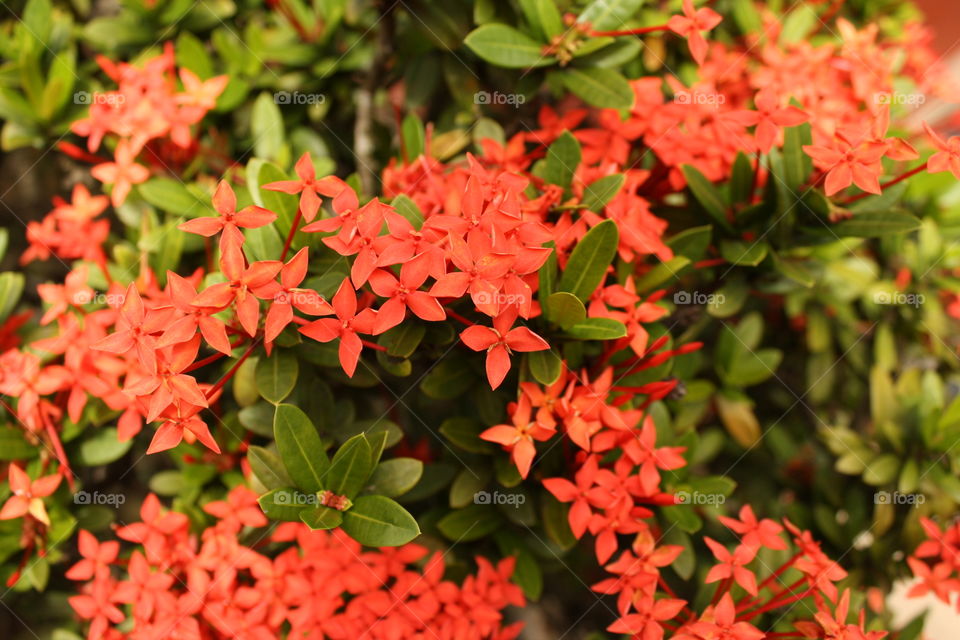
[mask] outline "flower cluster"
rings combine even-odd
[[[226,87],[229,78],[225,75],[203,80],[187,68],[176,69],[173,45],[168,42],[162,54],[148,60],[140,67],[99,57],[98,61],[102,69],[117,85],[117,90],[94,93],[88,117],[72,122],[71,131],[86,138],[88,152],[97,152],[107,135],[115,139],[112,161],[100,162],[91,169],[92,176],[103,183],[111,185],[111,201],[114,206],[122,205],[133,186],[145,182],[150,175],[150,170],[136,159],[146,150],[147,161],[164,167],[159,151],[149,148],[150,143],[161,144],[167,140],[183,150],[196,145],[192,129],[216,104],[217,99]],[[177,85],[178,76],[182,87]]]
[[[921,597],[932,593],[943,602],[949,605],[956,594],[960,592],[960,523],[956,522],[948,524],[942,529],[930,518],[921,518],[920,523],[926,536],[925,540],[919,544],[912,555],[906,559],[916,581],[908,593],[908,597]]]
[[[483,558],[477,558],[478,571],[458,584],[444,579],[444,556],[415,543],[396,548],[366,549],[338,531],[311,531],[303,524],[287,523],[270,532],[261,528],[268,523],[250,490],[237,486],[224,500],[208,503],[203,510],[217,521],[197,535],[192,534],[186,515],[164,509],[154,494],[148,495],[141,509],[141,521],[118,528],[117,537],[136,546],[130,554],[122,557],[118,541],[99,541],[90,532],[80,531],[79,548],[82,559],[67,572],[67,578],[81,582],[81,594],[70,597],[70,606],[89,624],[87,638],[112,640],[166,637],[190,639],[273,640],[284,632],[290,637],[359,638],[439,638],[453,640],[509,640],[518,636],[520,625],[504,623],[504,608],[525,605],[521,589],[509,582],[514,560],[508,558],[495,566]],[[280,552],[266,556],[257,549],[266,544]]]

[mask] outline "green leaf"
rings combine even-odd
[[[921,222],[917,217],[905,212],[893,210],[889,211],[868,211],[854,213],[853,217],[839,222],[831,226],[831,230],[839,237],[879,237],[888,235],[905,233],[917,229],[921,226]]]
[[[528,23],[537,30],[540,37],[544,42],[548,42],[552,37],[563,33],[564,27],[560,13],[553,0],[520,0],[521,9]]]
[[[517,30],[504,24],[492,23],[483,25],[469,33],[464,40],[465,44],[482,59],[495,65],[508,68],[526,68],[547,66],[556,63],[556,58],[542,55],[543,45]]]
[[[539,295],[543,300],[555,291],[557,271],[557,256],[555,251],[551,251],[550,255],[541,267],[538,273],[539,289]],[[547,243],[543,246],[554,249],[555,245],[552,240]]]
[[[605,68],[569,68],[561,72],[561,80],[567,88],[591,105],[602,108],[628,109],[633,106],[635,95],[631,86],[624,76],[617,71]]]
[[[619,233],[616,223],[612,220],[604,220],[592,228],[575,247],[567,263],[559,283],[559,290],[572,293],[583,301],[587,301],[605,278],[608,268],[616,254],[619,242]]]
[[[710,245],[710,241],[712,236],[712,225],[704,225],[684,230],[667,240],[667,245],[671,248],[675,255],[680,255],[688,258],[689,260],[694,261],[702,259]]]
[[[389,498],[382,496],[362,496],[357,498],[352,508],[344,513],[342,529],[356,541],[367,546],[398,546],[408,543],[420,534],[420,529],[412,515],[401,506]]]
[[[562,186],[566,189],[570,186],[573,176],[581,160],[581,151],[580,144],[569,131],[564,131],[550,146],[547,152],[545,179],[551,184]]]
[[[545,317],[562,328],[566,329],[584,320],[586,316],[586,309],[583,302],[574,294],[564,291],[559,291],[547,297],[544,312]]]
[[[14,309],[18,303],[22,294],[24,287],[24,274],[16,272],[5,272],[0,274],[0,322],[4,321]]]
[[[812,143],[809,122],[798,126],[789,127],[784,130],[783,163],[784,174],[783,178],[786,183],[786,187],[796,193],[807,180],[812,169],[812,161],[801,148]]]
[[[383,333],[377,343],[386,348],[388,355],[399,358],[409,358],[415,351],[420,344],[426,332],[426,327],[421,323],[408,319],[397,326]]]
[[[544,385],[550,385],[556,382],[562,372],[563,363],[561,359],[553,349],[548,349],[529,353],[527,357],[531,374],[539,382]]]
[[[868,463],[863,474],[863,479],[865,483],[874,486],[881,486],[892,482],[897,476],[899,472],[901,462],[898,456],[891,453],[887,453],[879,456]]]
[[[171,178],[158,177],[149,180],[137,186],[140,195],[150,204],[160,209],[183,217],[192,212],[206,214],[211,212],[210,206],[201,200],[189,190],[181,181]]]
[[[274,404],[279,404],[292,392],[296,384],[299,370],[298,359],[294,354],[286,350],[275,350],[269,358],[262,358],[256,363],[255,378],[258,391],[263,398]]]
[[[658,288],[664,283],[679,276],[691,263],[691,258],[683,255],[678,255],[665,262],[661,261],[648,271],[636,281],[635,285],[637,293],[643,293]]]
[[[270,490],[286,487],[290,487],[293,483],[287,472],[279,455],[263,447],[253,445],[248,449],[247,459],[252,471],[263,486]]]
[[[734,20],[743,35],[759,33],[763,27],[761,17],[756,5],[752,0],[732,0],[731,11]]]
[[[472,369],[462,359],[449,356],[437,364],[424,378],[420,384],[420,389],[427,397],[439,400],[456,398],[468,390],[476,382],[476,377]]]
[[[727,218],[727,208],[719,191],[698,169],[690,165],[684,165],[682,169],[689,189],[697,201],[716,223],[728,231],[734,230]]]
[[[484,426],[476,420],[466,417],[453,417],[447,419],[440,425],[439,430],[451,443],[466,451],[476,453],[490,453],[493,449],[493,444],[483,440],[479,436],[484,430]]]
[[[0,426],[0,460],[25,460],[33,457],[39,452],[39,448],[27,442],[23,434],[22,430],[6,426]]]
[[[324,489],[325,476],[331,464],[325,452],[319,436],[312,422],[298,407],[287,404],[279,404],[274,419],[274,434],[279,454],[289,475],[300,489],[313,493]]]
[[[600,213],[609,201],[621,191],[625,181],[625,176],[622,174],[613,174],[599,179],[593,182],[585,188],[582,200],[582,204],[586,206],[587,210]]]
[[[803,2],[793,8],[782,22],[783,26],[780,33],[779,42],[782,45],[799,42],[805,40],[818,23],[819,19],[815,7],[809,3]]]
[[[450,487],[449,500],[449,504],[452,509],[460,509],[474,503],[477,494],[489,483],[491,475],[489,471],[478,473],[469,468],[463,468],[456,477]]]
[[[103,466],[117,460],[127,453],[133,444],[133,439],[122,442],[118,441],[117,429],[112,427],[102,427],[95,430],[92,436],[81,442],[76,457],[69,458],[80,466]]]
[[[371,450],[369,442],[364,434],[359,434],[346,442],[337,451],[332,460],[322,487],[338,495],[344,495],[352,500],[357,495],[366,483],[372,470]]]
[[[263,92],[257,98],[253,105],[251,119],[251,133],[253,141],[254,154],[259,158],[276,161],[280,161],[280,154],[284,144],[284,123],[278,106],[270,92]]]
[[[404,147],[405,159],[408,163],[419,157],[424,153],[425,133],[423,122],[411,111],[404,119],[401,126],[401,136]]]
[[[593,30],[606,31],[620,28],[629,20],[635,16],[645,0],[593,0],[581,13],[576,22],[589,23]]]
[[[422,227],[424,220],[424,216],[417,205],[410,197],[405,194],[399,194],[390,202],[396,211],[410,222],[417,231]]]
[[[455,510],[445,516],[437,522],[437,527],[444,536],[455,542],[466,542],[480,539],[494,532],[501,526],[502,518],[496,510],[489,505],[472,504],[462,509]]]
[[[377,466],[370,478],[368,484],[372,493],[389,497],[395,497],[405,494],[418,483],[423,473],[423,463],[415,458],[400,457],[384,461]]]
[[[335,509],[323,506],[319,506],[314,508],[301,510],[298,518],[312,530],[328,530],[340,526],[343,520],[344,516],[342,512]]]
[[[542,502],[542,518],[545,531],[550,540],[564,550],[568,550],[574,547],[577,541],[569,526],[568,512],[570,508],[565,504],[560,502],[551,494],[545,493]]]
[[[784,276],[805,287],[810,288],[815,284],[816,278],[807,269],[802,261],[786,259],[775,253],[771,253],[775,269]]]
[[[583,340],[611,340],[621,338],[627,336],[627,330],[625,326],[622,322],[608,318],[587,318],[586,320],[572,327],[566,331],[566,334],[571,337]]]
[[[754,171],[749,157],[742,152],[738,152],[733,166],[731,180],[731,200],[735,203],[750,203],[752,193],[754,186]]]
[[[720,250],[721,256],[731,264],[745,266],[756,266],[760,264],[768,254],[769,246],[766,242],[759,241],[750,243],[734,240],[723,240],[720,245]]]
[[[273,489],[260,497],[258,503],[266,516],[272,520],[291,522],[300,522],[300,513],[309,507],[317,505],[317,498],[315,494],[309,493],[302,493],[290,487]]]

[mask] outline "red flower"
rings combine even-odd
[[[98,180],[107,184],[112,184],[111,201],[114,207],[119,207],[125,200],[133,185],[145,182],[150,175],[147,168],[135,162],[136,154],[126,140],[121,140],[116,147],[114,162],[103,163],[95,166],[91,169],[91,175]]]
[[[135,284],[131,283],[125,293],[116,326],[117,330],[112,334],[93,344],[91,348],[118,354],[123,354],[135,349],[138,360],[149,374],[155,372],[157,367],[156,355],[157,341],[153,334],[164,328],[165,316],[152,311],[147,311]]]
[[[329,197],[336,196],[346,188],[346,183],[334,176],[328,176],[317,180],[315,170],[309,152],[305,152],[297,162],[295,166],[295,172],[300,179],[293,181],[281,181],[273,182],[263,185],[264,189],[291,194],[300,193],[299,209],[307,222],[312,222],[316,216],[322,201],[317,194],[321,194]]]
[[[29,514],[32,518],[50,527],[50,522],[42,498],[49,496],[56,490],[60,483],[62,478],[60,474],[49,475],[33,480],[16,464],[10,464],[8,472],[8,481],[12,494],[7,500],[0,511],[0,520],[8,520],[21,518]]]
[[[221,248],[228,239],[232,242],[243,243],[243,237],[238,228],[258,228],[272,223],[276,218],[276,214],[266,209],[253,205],[246,207],[240,211],[236,211],[236,197],[232,188],[227,181],[220,181],[212,199],[213,207],[220,215],[216,217],[202,217],[189,220],[179,225],[178,229],[206,237],[210,237],[222,231],[224,235],[221,239]]]
[[[960,181],[960,136],[952,136],[946,141],[935,132],[925,121],[923,125],[926,132],[933,142],[938,151],[929,157],[927,164],[927,170],[931,173],[937,173],[945,171],[949,171]]]
[[[511,328],[517,316],[516,308],[513,306],[493,319],[493,328],[476,325],[470,326],[461,333],[461,340],[471,349],[475,351],[487,350],[486,371],[491,388],[496,389],[502,382],[510,368],[510,356],[514,351],[527,352],[545,350],[551,348],[543,339],[525,327]]]
[[[415,258],[401,265],[399,280],[389,271],[380,268],[372,272],[369,278],[370,286],[378,296],[389,298],[378,310],[373,330],[374,335],[379,334],[400,324],[405,317],[407,308],[419,318],[429,321],[440,321],[446,319],[446,313],[434,296],[427,292],[419,290],[429,275],[429,261],[419,258]]]
[[[481,439],[500,444],[511,453],[511,457],[522,478],[527,478],[536,450],[534,441],[546,441],[555,434],[555,430],[544,427],[531,419],[531,408],[529,399],[526,395],[522,395],[519,401],[508,409],[512,420],[512,425],[503,424],[491,427],[480,434]]]
[[[332,306],[337,318],[321,318],[301,327],[300,332],[309,337],[324,343],[339,338],[339,358],[342,367],[349,377],[353,376],[362,350],[363,344],[357,333],[372,333],[376,314],[368,307],[357,313],[357,300],[355,291],[349,278],[345,278],[332,300]]]
[[[781,139],[781,128],[796,126],[808,121],[808,116],[803,111],[793,105],[781,106],[781,101],[775,92],[769,89],[758,91],[754,98],[755,110],[742,110],[725,113],[724,117],[732,120],[743,126],[755,126],[756,149],[762,153],[769,153],[770,149]]]
[[[816,166],[826,172],[825,192],[827,196],[831,196],[847,187],[852,183],[868,193],[881,194],[879,178],[883,171],[881,160],[887,150],[887,145],[870,141],[862,142],[862,136],[851,130],[838,130],[834,138],[826,145],[806,145],[802,148],[813,160]]]
[[[722,16],[709,8],[694,9],[692,0],[683,0],[683,16],[675,15],[670,18],[667,25],[670,30],[679,35],[688,39],[688,45],[692,56],[699,65],[703,64],[707,51],[707,43],[701,32],[711,30],[722,21]]]
[[[264,330],[265,342],[269,345],[294,318],[293,313],[294,308],[309,315],[325,315],[334,313],[333,309],[316,291],[297,287],[307,275],[308,263],[308,249],[304,247],[280,269],[280,286],[274,295],[266,317]]]
[[[271,299],[279,287],[275,280],[284,263],[277,261],[265,261],[255,262],[247,266],[243,252],[239,243],[229,241],[221,243],[222,253],[220,261],[221,270],[228,281],[212,285],[200,293],[192,302],[193,306],[223,309],[233,304],[239,321],[244,330],[252,337],[256,334],[259,321],[260,304],[257,299]]]
[[[782,526],[770,519],[765,519],[758,521],[750,505],[744,505],[739,512],[740,520],[722,516],[718,518],[720,522],[741,536],[741,542],[748,547],[756,548],[765,547],[777,550],[787,549],[786,543],[779,534],[784,530]]]
[[[72,566],[65,574],[68,579],[75,580],[88,581],[95,578],[102,579],[110,575],[109,565],[115,561],[119,552],[119,543],[115,541],[108,541],[101,543],[89,532],[85,530],[79,530],[79,550],[83,559]]]
[[[705,583],[710,583],[731,577],[751,595],[757,596],[758,592],[755,574],[744,566],[753,560],[757,552],[757,548],[744,545],[739,545],[732,553],[724,546],[709,537],[704,537],[705,542],[719,562],[708,573],[705,579]]]

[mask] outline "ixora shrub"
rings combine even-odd
[[[0,278],[0,566],[3,637],[428,639],[591,638],[708,640],[920,638],[924,617],[897,626],[884,598],[895,580],[914,576],[910,596],[932,593],[948,603],[960,592],[958,329],[960,294],[957,207],[960,143],[944,121],[919,122],[916,105],[957,98],[912,8],[895,2],[769,3],[617,0],[420,3],[127,1],[107,15],[83,2],[12,2],[0,36],[2,146],[43,148],[71,169],[69,183],[43,216],[7,209],[0,247],[10,268]]]

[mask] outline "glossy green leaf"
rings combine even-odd
[[[247,458],[251,470],[263,486],[270,490],[286,487],[290,487],[293,483],[287,472],[279,455],[263,447],[254,445],[249,448]]]
[[[645,0],[593,0],[580,14],[577,21],[583,23],[589,23],[592,29],[599,31],[605,31],[623,28],[624,24],[635,16]]]
[[[281,403],[277,408],[274,420],[274,434],[279,454],[289,475],[301,490],[313,493],[325,488],[324,483],[330,463],[314,425],[302,410],[295,406]]]
[[[544,311],[545,318],[565,329],[585,320],[586,315],[586,309],[583,302],[575,294],[564,291],[560,291],[547,296]]]
[[[368,546],[398,546],[408,543],[421,533],[415,518],[401,506],[388,497],[372,495],[357,498],[352,508],[344,513],[343,518],[342,529],[356,541]]]
[[[376,468],[368,481],[368,485],[372,493],[389,497],[395,497],[405,494],[417,484],[422,476],[424,467],[422,461],[412,458],[400,457],[381,462]]]
[[[527,357],[531,374],[540,383],[546,385],[550,385],[556,382],[559,378],[563,370],[563,362],[553,349],[548,349],[529,353]]]
[[[556,59],[542,54],[543,44],[515,29],[504,24],[490,23],[479,27],[468,34],[463,42],[479,57],[495,65],[508,68],[525,68],[547,66],[555,63]]]
[[[611,340],[621,338],[627,336],[627,330],[625,326],[622,322],[609,318],[588,318],[582,322],[575,325],[566,331],[566,334],[571,337],[583,340]]]
[[[564,84],[568,89],[593,106],[603,108],[628,109],[633,106],[635,95],[631,86],[624,76],[615,69],[596,68],[568,68],[563,71],[561,77]]]
[[[732,227],[727,218],[727,207],[718,189],[695,167],[688,165],[683,165],[683,171],[688,187],[696,200],[716,223],[728,231],[732,231]]]
[[[551,184],[558,185],[568,189],[574,174],[581,160],[581,151],[580,144],[569,131],[564,131],[549,147],[547,153],[545,179]]]
[[[343,521],[344,513],[335,509],[323,506],[317,506],[316,508],[304,509],[299,512],[299,519],[304,523],[312,530],[328,530],[340,526]]]
[[[355,436],[342,445],[333,457],[325,479],[321,486],[326,489],[338,495],[344,495],[349,498],[354,498],[364,486],[372,471],[372,454],[369,442],[363,433]]]
[[[275,349],[269,357],[259,359],[256,366],[255,375],[256,384],[261,397],[274,404],[279,404],[291,393],[296,384],[299,371],[298,359],[292,351]]]
[[[585,188],[582,200],[582,204],[586,206],[587,210],[600,213],[609,201],[621,191],[625,181],[625,176],[622,174],[613,174],[601,178],[593,182]]]
[[[559,283],[559,290],[572,293],[585,303],[605,279],[607,271],[616,254],[619,241],[619,233],[616,222],[612,220],[605,220],[592,228],[576,246],[567,262]]]

